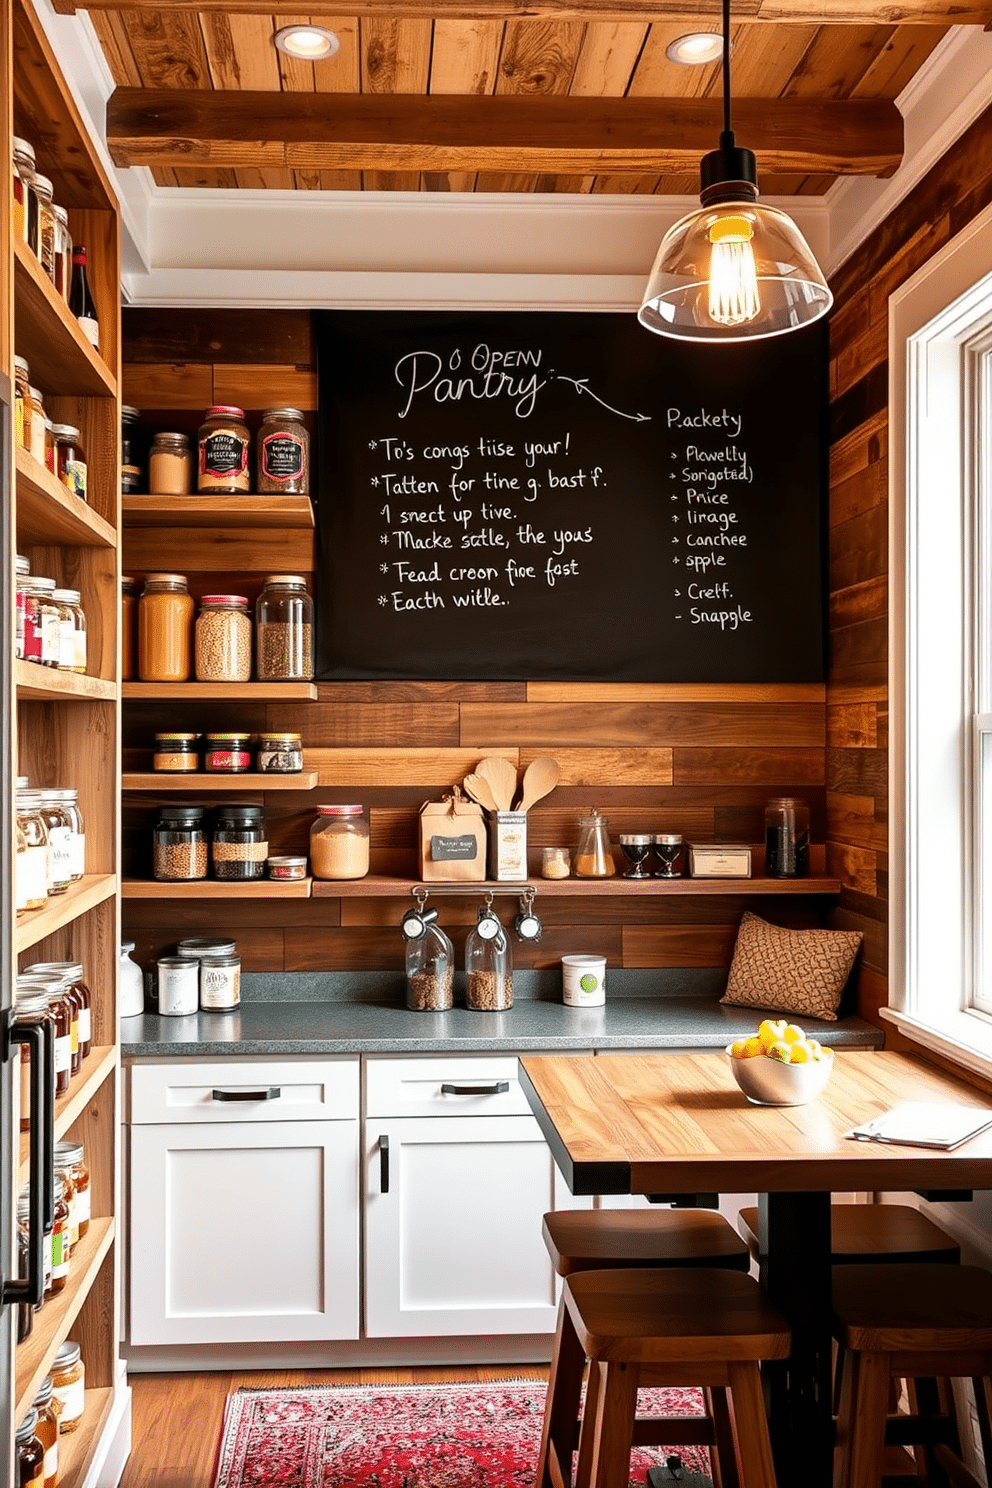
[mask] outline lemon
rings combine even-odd
[[[743,1053],[742,1057],[749,1058],[760,1056],[764,1054],[764,1047],[760,1038],[753,1036],[743,1041],[744,1045]]]
[[[738,1039],[733,1042],[730,1047],[730,1053],[733,1058],[742,1058],[746,1057],[745,1051],[747,1039]]]
[[[766,1019],[760,1023],[757,1034],[766,1053],[772,1044],[783,1039],[786,1023],[785,1019],[777,1020],[770,1020]]]
[[[787,1064],[792,1062],[791,1047],[785,1040],[780,1039],[773,1042],[765,1051],[768,1057],[779,1062]]]
[[[785,1042],[792,1044],[805,1041],[805,1035],[803,1030],[797,1025],[788,1022],[785,1027],[782,1036]]]
[[[808,1044],[804,1040],[792,1042],[789,1046],[791,1053],[791,1063],[796,1064],[803,1064],[811,1061],[814,1057]]]

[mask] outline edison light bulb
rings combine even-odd
[[[752,244],[753,225],[744,215],[729,215],[718,218],[710,227],[708,235],[712,246],[709,282],[709,314],[712,320],[727,327],[741,325],[756,318],[760,310],[756,266]]]

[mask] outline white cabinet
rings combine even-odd
[[[556,1279],[541,1237],[541,1217],[549,1208],[588,1206],[569,1195],[518,1083],[516,1056],[436,1056],[428,1058],[368,1058],[366,1065],[365,1175],[366,1181],[366,1331],[369,1338],[552,1333],[555,1327]]]
[[[357,1057],[311,1061],[226,1061],[136,1065],[131,1069],[129,1342],[133,1345],[356,1339],[359,1333],[359,1062]]]

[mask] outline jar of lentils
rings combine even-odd
[[[257,489],[259,493],[296,494],[307,494],[309,482],[309,436],[300,409],[287,407],[265,409],[258,437],[258,460]]]
[[[203,808],[185,805],[160,806],[158,821],[153,829],[153,877],[160,881],[191,881],[206,879],[208,867],[208,847],[203,825]]]
[[[311,680],[313,676],[313,604],[302,576],[278,574],[268,576],[256,604],[256,674],[259,681]]]
[[[198,468],[197,489],[199,493],[214,494],[244,494],[250,490],[249,458],[250,438],[243,410],[234,406],[214,405],[208,411],[198,433]]]
[[[212,863],[215,877],[222,880],[249,880],[260,879],[264,876],[268,847],[262,807],[250,805],[225,805],[218,808],[212,840]]]
[[[195,626],[195,674],[198,681],[245,682],[250,681],[252,660],[252,623],[248,613],[248,599],[240,595],[204,595]]]

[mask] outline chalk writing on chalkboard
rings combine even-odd
[[[615,315],[316,312],[320,393],[320,500],[318,506],[318,674],[323,677],[550,678],[633,680],[819,680],[823,673],[821,546],[825,345],[821,327],[753,347],[688,348],[647,335],[633,317]]]

